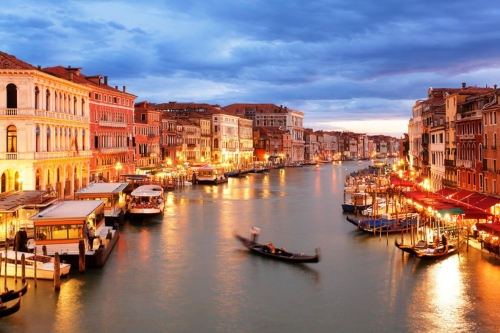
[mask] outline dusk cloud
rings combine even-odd
[[[495,84],[499,73],[500,32],[494,28],[500,9],[496,1],[482,1],[475,6],[471,15],[470,2],[459,0],[454,2],[430,1],[361,0],[354,2],[346,0],[320,0],[312,1],[286,0],[199,1],[195,0],[101,1],[4,0],[0,20],[0,50],[13,55],[31,64],[46,67],[61,65],[79,67],[88,75],[100,74],[109,76],[111,85],[126,85],[128,91],[138,96],[137,101],[165,102],[173,100],[203,102],[225,105],[241,102],[256,103],[273,103],[306,112],[305,126],[327,130],[307,124],[335,127],[335,123],[349,122],[349,127],[370,119],[393,119],[404,125],[411,116],[411,107],[416,100],[425,98],[428,87],[459,87],[463,81],[470,85],[486,86]],[[400,135],[408,129],[404,126],[393,131]],[[373,128],[373,133],[384,133],[383,128]]]

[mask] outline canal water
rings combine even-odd
[[[216,186],[193,186],[165,194],[167,208],[164,215],[143,223],[128,221],[121,229],[120,239],[104,267],[81,274],[74,270],[69,278],[64,280],[59,292],[53,291],[53,282],[39,280],[36,289],[30,279],[30,289],[23,299],[21,312],[0,320],[0,332],[305,332],[498,332],[500,328],[500,287],[500,261],[473,248],[439,262],[427,262],[412,258],[394,247],[394,236],[380,237],[360,233],[346,220],[341,208],[346,173],[361,168],[356,162],[346,162],[341,165],[325,165],[273,170],[268,174],[252,174],[242,178],[231,178],[228,184]],[[320,246],[322,255],[320,263],[295,265],[269,260],[250,254],[233,236],[234,232],[249,236],[252,225],[261,228],[260,241],[286,247],[289,251],[311,254]],[[14,287],[21,284],[8,279],[9,286]]]

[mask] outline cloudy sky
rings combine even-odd
[[[82,67],[85,75],[108,75],[110,85],[127,86],[127,91],[138,96],[136,101],[165,102],[171,101],[219,104],[223,106],[234,103],[272,103],[305,112],[305,126],[318,130],[349,130],[362,133],[401,136],[406,132],[412,106],[416,100],[426,98],[428,87],[460,87],[462,82],[478,86],[500,84],[499,69],[500,30],[496,25],[500,16],[500,6],[497,1],[357,0],[150,0],[143,1],[125,0],[112,1],[99,0],[2,0],[0,19],[0,50],[36,66],[48,67],[56,65]]]

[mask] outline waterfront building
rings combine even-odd
[[[305,160],[304,154],[305,148],[303,120],[304,118],[304,113],[296,110],[289,109],[286,107],[269,104],[237,103],[223,107],[225,110],[231,112],[236,115],[252,120],[255,127],[263,126],[264,127],[276,127],[281,130],[289,130],[290,132],[292,143],[291,154],[290,158],[291,162],[297,162]]]
[[[483,163],[481,172],[479,174],[478,186],[480,191],[493,195],[498,196],[499,192],[498,185],[500,181],[500,165],[498,165],[498,161],[500,161],[500,149],[498,146],[498,133],[499,125],[498,127],[497,117],[499,113],[500,107],[498,103],[498,96],[499,92],[494,85],[494,91],[489,93],[478,96],[478,100],[481,100],[482,108],[481,107],[483,131],[482,137],[483,149],[479,151],[479,160]],[[494,215],[498,215],[500,211],[497,210]]]
[[[169,114],[165,112],[161,112],[161,136],[160,140],[161,150],[161,158],[165,164],[169,167],[171,167],[177,163],[176,157],[177,141],[177,133],[176,129],[177,123],[175,119]]]
[[[75,189],[88,185],[90,173],[90,162],[92,155],[90,146],[89,109],[89,95],[93,89],[77,83],[72,79],[80,72],[75,68],[68,68],[69,77],[62,79],[7,54],[0,52],[0,127],[5,134],[0,139],[0,192],[15,190],[44,190],[55,191],[59,197],[72,196]]]
[[[178,139],[177,160],[193,164],[201,162],[201,148],[200,144],[201,138],[201,134],[200,127],[196,124],[190,121],[181,118],[177,118],[177,128],[178,138],[180,135],[180,141]]]
[[[428,147],[430,160],[430,175],[429,179],[431,188],[435,191],[442,189],[442,181],[444,177],[445,171],[444,161],[445,143],[444,139],[445,133],[444,121],[445,107],[444,103],[435,109],[434,112],[442,115],[431,124],[429,131],[430,138]]]
[[[252,160],[254,154],[253,135],[253,121],[245,118],[238,117],[238,129],[239,143],[238,164],[239,168],[247,168]],[[275,150],[276,156],[281,155],[282,160],[284,156],[283,149],[283,144],[282,135],[277,135],[277,141],[275,144]]]
[[[135,103],[134,110],[134,126],[135,148],[135,166],[141,172],[150,172],[155,170],[161,160],[160,153],[160,130],[161,112],[157,110],[146,101]]]
[[[311,129],[304,129],[304,161],[309,162],[315,162],[319,160],[320,154],[320,145],[318,141],[318,135]]]
[[[63,79],[71,79],[77,83],[92,89],[89,96],[90,130],[90,137],[92,156],[90,167],[91,181],[118,181],[120,173],[124,174],[133,173],[135,168],[134,159],[133,132],[134,101],[137,96],[126,92],[126,86],[120,91],[117,86],[113,87],[108,85],[108,77],[99,75],[89,76],[82,75],[80,69],[57,67],[44,68],[45,71]]]
[[[412,109],[413,116],[409,123],[410,149],[410,164],[423,178],[431,179],[431,171],[429,147],[430,141],[430,133],[431,129],[434,125],[439,126],[443,126],[446,114],[445,103],[445,97],[459,90],[455,88],[429,88],[427,93],[428,97],[426,100],[417,100]]]
[[[214,111],[210,113],[212,117],[212,163],[225,163],[237,165],[239,160],[239,149],[240,145],[239,140],[239,133],[238,126],[240,117],[220,112]]]

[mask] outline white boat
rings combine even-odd
[[[130,215],[141,215],[143,216],[154,215],[162,213],[164,209],[164,203],[163,196],[164,192],[162,187],[159,185],[142,185],[137,188],[131,192],[131,200],[132,200],[129,211]]]
[[[21,277],[21,272],[22,268],[21,263],[21,258],[24,253],[25,259],[25,278],[34,278],[35,272],[35,265],[36,267],[36,279],[47,279],[52,280],[54,279],[55,265],[55,260],[53,257],[37,254],[26,252],[21,252],[17,251],[17,276]],[[7,276],[14,277],[16,269],[16,252],[9,250],[7,253]],[[60,275],[63,276],[68,275],[70,270],[71,264],[60,263]],[[2,251],[2,259],[0,272],[2,276],[5,276],[5,251]]]
[[[225,175],[225,171],[223,167],[205,166],[197,169],[196,177],[198,184],[202,184],[215,185],[228,182],[228,178]]]

